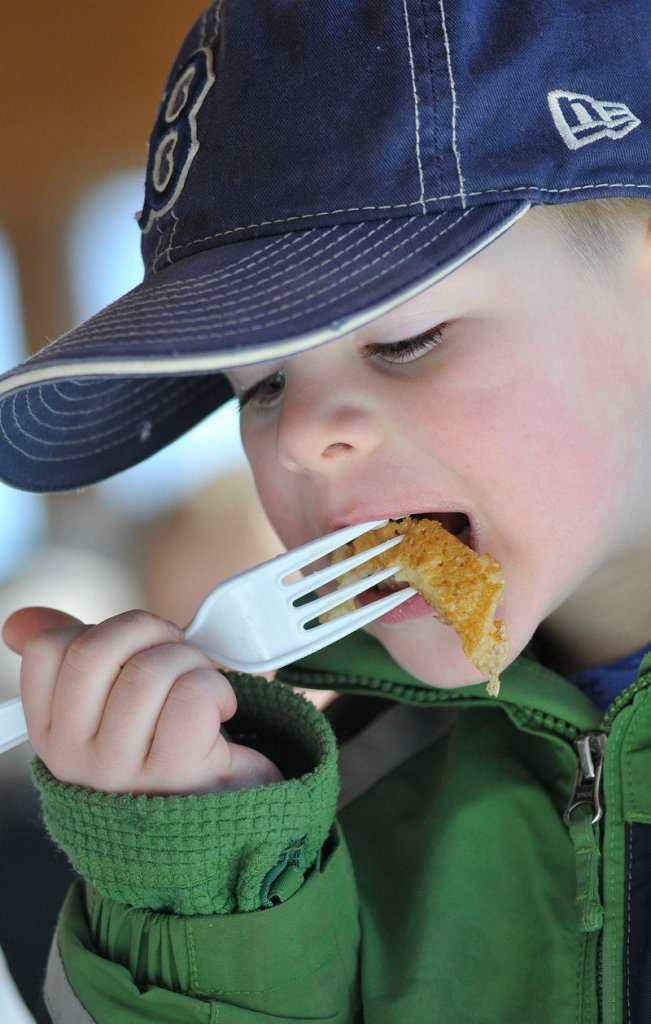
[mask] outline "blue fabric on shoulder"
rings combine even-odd
[[[600,709],[605,711],[617,695],[628,686],[635,681],[640,663],[645,654],[651,652],[651,642],[636,652],[609,663],[585,670],[570,676],[570,681],[580,688],[587,697],[593,701]]]

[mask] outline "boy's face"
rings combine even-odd
[[[639,563],[649,508],[649,457],[642,442],[651,427],[650,305],[646,260],[592,282],[573,261],[566,240],[549,228],[543,209],[530,212],[497,242],[426,292],[354,334],[290,359],[233,371],[230,375],[238,393],[255,390],[242,409],[242,435],[264,506],[283,543],[291,547],[350,523],[414,513],[439,513],[443,522],[479,551],[490,551],[502,564],[507,587],[500,615],[506,622],[514,658],[548,617],[566,648],[574,620],[592,616],[595,629],[612,608],[612,587],[626,577]],[[432,684],[446,687],[479,681],[479,675],[461,653],[457,636],[414,601],[389,621],[376,621],[368,629],[410,673]],[[441,331],[405,348],[396,344],[439,327]]]

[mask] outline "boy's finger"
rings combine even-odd
[[[207,672],[211,675],[216,675],[207,656],[194,646],[176,643],[159,645],[133,656],[123,668],[109,694],[95,744],[98,756],[105,763],[112,763],[120,771],[131,773],[141,770],[150,749],[161,711],[177,679],[193,672]]]
[[[88,628],[74,639],[67,649],[54,695],[52,712],[53,724],[60,739],[78,745],[93,737],[99,729],[108,697],[124,665],[137,654],[150,648],[180,640],[183,634],[178,626],[144,611],[131,611],[120,614]]]
[[[79,634],[84,632],[88,627],[71,616],[66,616],[69,624],[38,631],[25,638],[23,645],[23,658],[20,674],[22,699],[31,743],[36,753],[42,755],[44,743],[50,730],[52,715],[52,707],[60,670],[69,647]]]
[[[197,793],[211,788],[222,772],[228,772],[230,768],[230,752],[228,746],[220,737],[220,723],[231,718],[237,707],[236,697],[230,684],[221,673],[212,669],[196,670],[178,678],[170,690],[159,717],[145,767],[147,778],[156,784],[159,791]]]
[[[71,625],[81,625],[80,620],[64,612],[47,607],[39,607],[35,606],[20,609],[12,613],[4,623],[2,634],[5,644],[13,651],[18,654],[22,654],[27,640],[36,633],[48,629]]]

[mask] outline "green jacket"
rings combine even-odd
[[[132,797],[94,793],[58,783],[39,762],[34,766],[48,828],[82,876],[67,897],[50,959],[46,995],[55,1021],[106,1024],[269,1024],[283,1021],[340,1024],[640,1024],[651,1017],[651,655],[642,664],[639,678],[603,716],[581,692],[537,663],[522,657],[504,674],[500,698],[489,698],[481,687],[435,691],[409,676],[369,637],[356,635],[283,671],[283,682],[359,695],[339,722],[342,787],[337,820],[337,744],[323,714],[285,685],[234,676],[240,708],[228,731],[274,757],[288,781],[257,789],[195,797]]]

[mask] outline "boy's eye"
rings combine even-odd
[[[381,361],[393,364],[408,363],[416,360],[441,344],[445,331],[450,324],[443,323],[416,336],[396,342],[378,343],[369,343],[362,348],[363,359],[374,357]],[[285,386],[285,373],[280,368],[246,389],[239,397],[239,407],[241,411],[249,402],[258,407],[270,407],[281,397]]]
[[[281,395],[284,389],[285,375],[283,370],[276,371],[245,390],[239,398],[239,406],[240,410],[248,403],[252,400],[259,406],[270,406]]]
[[[363,348],[363,358],[375,357],[383,361],[391,363],[406,363],[416,360],[441,344],[443,336],[448,324],[443,323],[417,336],[392,343],[370,343]]]

